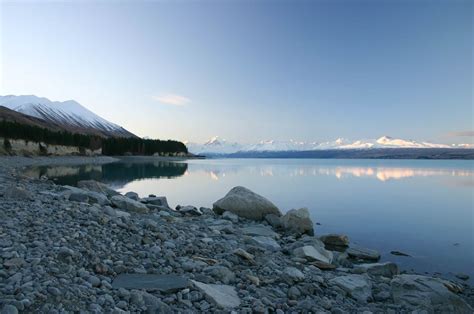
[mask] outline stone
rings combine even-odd
[[[230,309],[235,308],[239,306],[241,302],[233,286],[225,285],[207,284],[192,280],[191,281],[195,286],[195,287],[203,293],[208,301],[211,302],[217,306],[222,309]]]
[[[5,305],[4,305],[0,312],[0,314],[16,314],[18,313],[18,309],[13,305],[11,304],[7,304]]]
[[[254,257],[253,255],[244,250],[240,248],[239,248],[235,250],[234,249],[233,254],[234,254],[242,258],[247,260],[253,264],[255,264]]]
[[[91,191],[103,194],[107,196],[107,197],[111,197],[119,194],[118,192],[108,187],[107,185],[97,181],[93,180],[82,180],[77,183],[77,187],[81,189],[85,189]]]
[[[225,284],[229,284],[235,282],[236,278],[235,274],[228,268],[224,266],[211,266],[207,268],[204,271],[213,277]]]
[[[264,218],[273,228],[277,229],[281,227],[282,226],[281,217],[278,216],[274,214],[266,214]]]
[[[263,248],[269,251],[277,251],[281,250],[281,246],[272,238],[263,236],[255,236],[257,237],[252,237],[250,241],[254,244]]]
[[[466,274],[462,273],[459,273],[455,274],[455,278],[456,276],[457,278],[465,281],[469,280],[470,276]]]
[[[3,195],[5,198],[21,200],[31,200],[32,196],[30,192],[21,187],[19,187],[12,185],[5,189]]]
[[[239,219],[237,215],[231,212],[227,211],[226,211],[222,214],[222,218],[233,222],[234,223],[238,223],[239,221]]]
[[[140,199],[140,202],[157,206],[161,206],[166,208],[171,209],[169,205],[168,206],[167,198],[163,196],[161,197],[154,196],[150,196],[145,198]]]
[[[371,288],[372,288],[370,281],[368,280],[366,276],[355,274],[341,276],[333,278],[329,282],[335,285],[342,289],[352,297],[360,302],[367,302],[372,296]]]
[[[138,289],[151,290],[155,289],[160,291],[164,293],[170,293],[175,292],[188,287],[189,283],[187,279],[183,277],[177,275],[167,274],[163,275],[153,274],[121,274],[114,278],[111,286],[115,289],[125,288],[126,289]]]
[[[89,276],[87,280],[93,287],[99,287],[101,283],[101,281],[98,277],[94,276]]]
[[[397,256],[411,257],[410,255],[403,252],[397,251],[391,251],[390,254]]]
[[[264,225],[258,225],[256,226],[250,226],[242,228],[241,229],[241,230],[244,235],[253,236],[262,236],[275,238],[279,238],[279,235],[272,230],[271,228],[263,226]]]
[[[348,249],[347,248],[346,252],[349,256],[349,257],[357,259],[366,260],[371,260],[378,261],[380,258],[380,253],[374,250],[366,248],[356,247],[352,247]]]
[[[316,247],[309,245],[297,248],[293,251],[293,255],[300,258],[303,258],[309,261],[318,261],[330,264],[332,263],[333,256],[332,252],[328,251],[323,248]]]
[[[286,267],[283,272],[283,278],[290,284],[296,283],[304,280],[305,279],[305,275],[298,269],[294,267]]]
[[[321,235],[320,239],[326,246],[333,247],[345,247],[349,246],[349,239],[347,235],[339,234],[330,234],[322,236]]]
[[[281,224],[284,229],[298,236],[304,234],[314,235],[314,227],[313,223],[310,218],[309,212],[307,208],[302,208],[298,209],[293,209],[287,212],[281,219]]]
[[[238,186],[233,188],[222,198],[213,204],[213,209],[217,214],[221,214],[226,211],[231,212],[241,217],[253,220],[261,220],[268,214],[274,214],[281,217],[281,211],[271,202],[262,196],[259,195],[244,187]]]
[[[87,193],[80,193],[75,192],[71,193],[68,199],[68,200],[77,202],[81,202],[88,203],[89,199]]]
[[[473,309],[461,298],[452,292],[447,288],[448,282],[441,279],[418,275],[412,275],[403,274],[394,277],[391,282],[391,291],[395,303],[409,308],[415,310],[425,310],[429,312],[444,313],[473,313]]]
[[[139,195],[135,192],[130,191],[130,192],[125,193],[124,196],[136,201],[139,201]]]
[[[377,276],[381,276],[391,278],[394,276],[399,274],[399,270],[397,265],[395,263],[391,262],[387,262],[383,263],[377,263],[363,264],[355,265],[354,268],[354,272],[363,273],[367,273],[370,275]]]
[[[112,204],[117,207],[124,210],[129,211],[140,213],[148,213],[149,210],[147,206],[141,203],[128,198],[121,195],[116,195],[111,198],[111,200]]]
[[[201,216],[203,213],[197,208],[194,206],[189,205],[185,206],[178,206],[177,209],[179,212],[185,215],[196,216]]]

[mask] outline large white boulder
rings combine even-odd
[[[261,220],[268,214],[274,214],[281,217],[281,211],[271,202],[262,196],[259,195],[244,187],[238,186],[233,188],[222,198],[213,204],[213,209],[217,214],[221,214],[226,211],[231,212],[241,217],[254,220]]]

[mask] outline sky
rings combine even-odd
[[[245,143],[271,139],[280,140],[323,141],[339,138],[366,139],[386,136],[446,143],[468,143],[473,141],[474,130],[473,95],[473,5],[471,1],[449,0],[394,0],[272,1],[268,0],[188,1],[84,1],[17,2],[0,0],[0,95],[35,95],[61,101],[74,99],[101,116],[141,136],[202,142],[214,136]]]

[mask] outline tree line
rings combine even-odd
[[[0,121],[0,137],[4,137],[4,148],[8,150],[12,147],[8,139],[22,139],[22,140],[55,145],[72,146],[94,150],[101,148],[104,155],[122,155],[126,154],[141,155],[145,155],[179,153],[188,153],[187,147],[182,142],[170,140],[155,140],[136,138],[106,138],[96,135],[89,135],[64,131],[55,131],[45,128],[8,121]]]

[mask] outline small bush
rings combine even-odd
[[[4,149],[7,151],[11,151],[12,147],[11,142],[10,143],[9,139],[5,138],[3,142]]]

